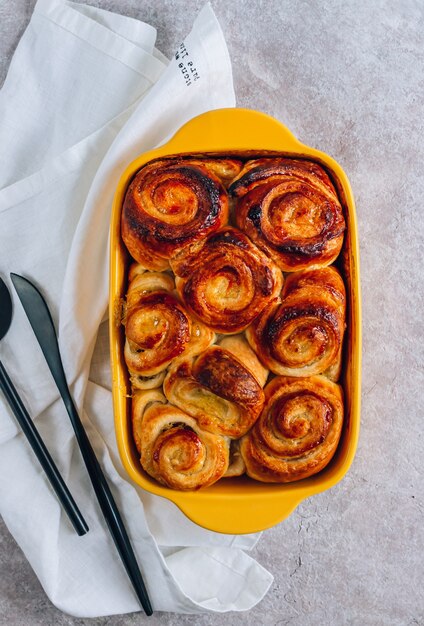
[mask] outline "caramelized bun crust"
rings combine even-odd
[[[186,246],[202,239],[225,225],[228,220],[228,197],[222,179],[216,174],[220,173],[224,180],[238,169],[231,160],[227,163],[222,160],[213,165],[209,161],[177,159],[156,161],[143,167],[136,175],[129,187],[124,200],[121,224],[121,231],[123,240],[132,257],[148,270],[162,271],[169,267],[168,261]]]
[[[343,421],[343,397],[341,387],[321,375],[299,379],[278,376],[268,384],[265,390],[266,399],[264,408],[260,417],[253,428],[241,441],[241,453],[246,465],[246,471],[249,476],[259,481],[281,483],[290,482],[306,478],[320,471],[329,463],[335,452],[340,438]]]
[[[345,327],[346,305],[345,289],[341,276],[333,266],[316,270],[310,270],[289,275],[285,283],[281,296],[270,303],[261,316],[248,329],[246,335],[250,344],[264,365],[276,374],[303,377],[324,373],[335,381],[339,378],[341,366],[342,344]]]
[[[280,292],[283,280],[282,274],[278,267],[241,232],[230,226],[207,238],[203,244],[189,250],[172,265],[177,278],[176,283],[177,289],[188,310],[205,324],[217,332],[225,334],[234,334],[242,331],[258,316],[269,302]]]
[[[343,241],[345,222],[341,206],[334,188],[326,172],[314,162],[291,159],[276,159],[265,158],[248,162],[230,188],[233,195],[238,198],[235,211],[236,225],[247,234],[253,242],[268,254],[283,271],[291,272],[303,269],[323,267],[332,263],[339,254]]]
[[[213,484],[225,474],[229,465],[229,441],[224,437],[210,433],[201,429],[196,420],[172,405],[163,403],[164,398],[159,398],[159,392],[137,392],[133,400],[132,411],[134,436],[138,446],[141,464],[145,471],[159,482],[173,489],[184,490],[194,490]],[[150,394],[146,401],[143,394]],[[153,393],[158,394],[157,398],[152,397]]]

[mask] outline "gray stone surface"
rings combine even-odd
[[[262,603],[247,614],[197,617],[155,614],[148,623],[175,625],[263,624],[301,626],[331,624],[410,626],[424,624],[423,421],[423,287],[424,109],[424,3],[419,0],[369,2],[365,0],[274,0],[229,3],[225,0],[211,0],[227,38],[232,59],[238,105],[265,111],[282,120],[301,140],[332,155],[348,172],[356,198],[360,232],[364,329],[362,430],[357,455],[348,476],[336,487],[303,503],[284,523],[266,532],[252,555],[275,575],[275,583]],[[0,625],[126,625],[147,621],[142,614],[93,620],[77,620],[63,614],[50,604],[27,562],[4,526],[0,527]],[[158,47],[169,56],[189,28],[204,0],[97,0],[88,3],[138,17],[158,27]],[[14,49],[31,14],[35,0],[0,0],[0,84],[4,78]]]

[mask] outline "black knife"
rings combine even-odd
[[[121,516],[81,421],[69,391],[62,363],[54,324],[49,309],[40,291],[28,280],[16,274],[11,273],[11,279],[20,299],[60,393],[71,421],[82,456],[104,517],[131,582],[147,616],[152,615],[153,611],[140,570]]]

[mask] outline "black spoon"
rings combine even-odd
[[[31,446],[46,474],[57,496],[68,516],[78,535],[83,536],[88,530],[88,526],[62,478],[41,437],[0,360],[0,387]],[[0,277],[0,340],[4,337],[9,329],[12,318],[12,301],[8,288]]]

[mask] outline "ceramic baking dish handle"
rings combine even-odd
[[[208,499],[208,495],[205,491],[200,499],[195,492],[192,498],[186,495],[181,503],[178,498],[170,497],[187,517],[196,523],[212,531],[231,534],[247,534],[264,530],[273,526],[286,519],[301,502],[303,497],[286,494],[283,498],[279,497],[279,506],[275,507],[275,494],[266,500],[262,500],[259,508],[256,499],[251,495],[241,498],[237,497],[237,515],[234,514],[233,498],[229,493],[227,497],[213,498]],[[205,518],[205,507],[209,512]]]
[[[301,144],[286,126],[268,115],[247,109],[221,109],[227,121],[223,130],[222,117],[206,113],[191,120],[179,129],[173,138],[173,145],[175,152],[186,152],[187,140],[188,135],[193,145],[193,138],[198,137],[202,148],[207,144],[209,152],[222,152],[223,134],[228,145],[235,144],[237,148],[245,151],[281,149],[281,143],[285,146],[288,152],[294,150],[298,151]]]

